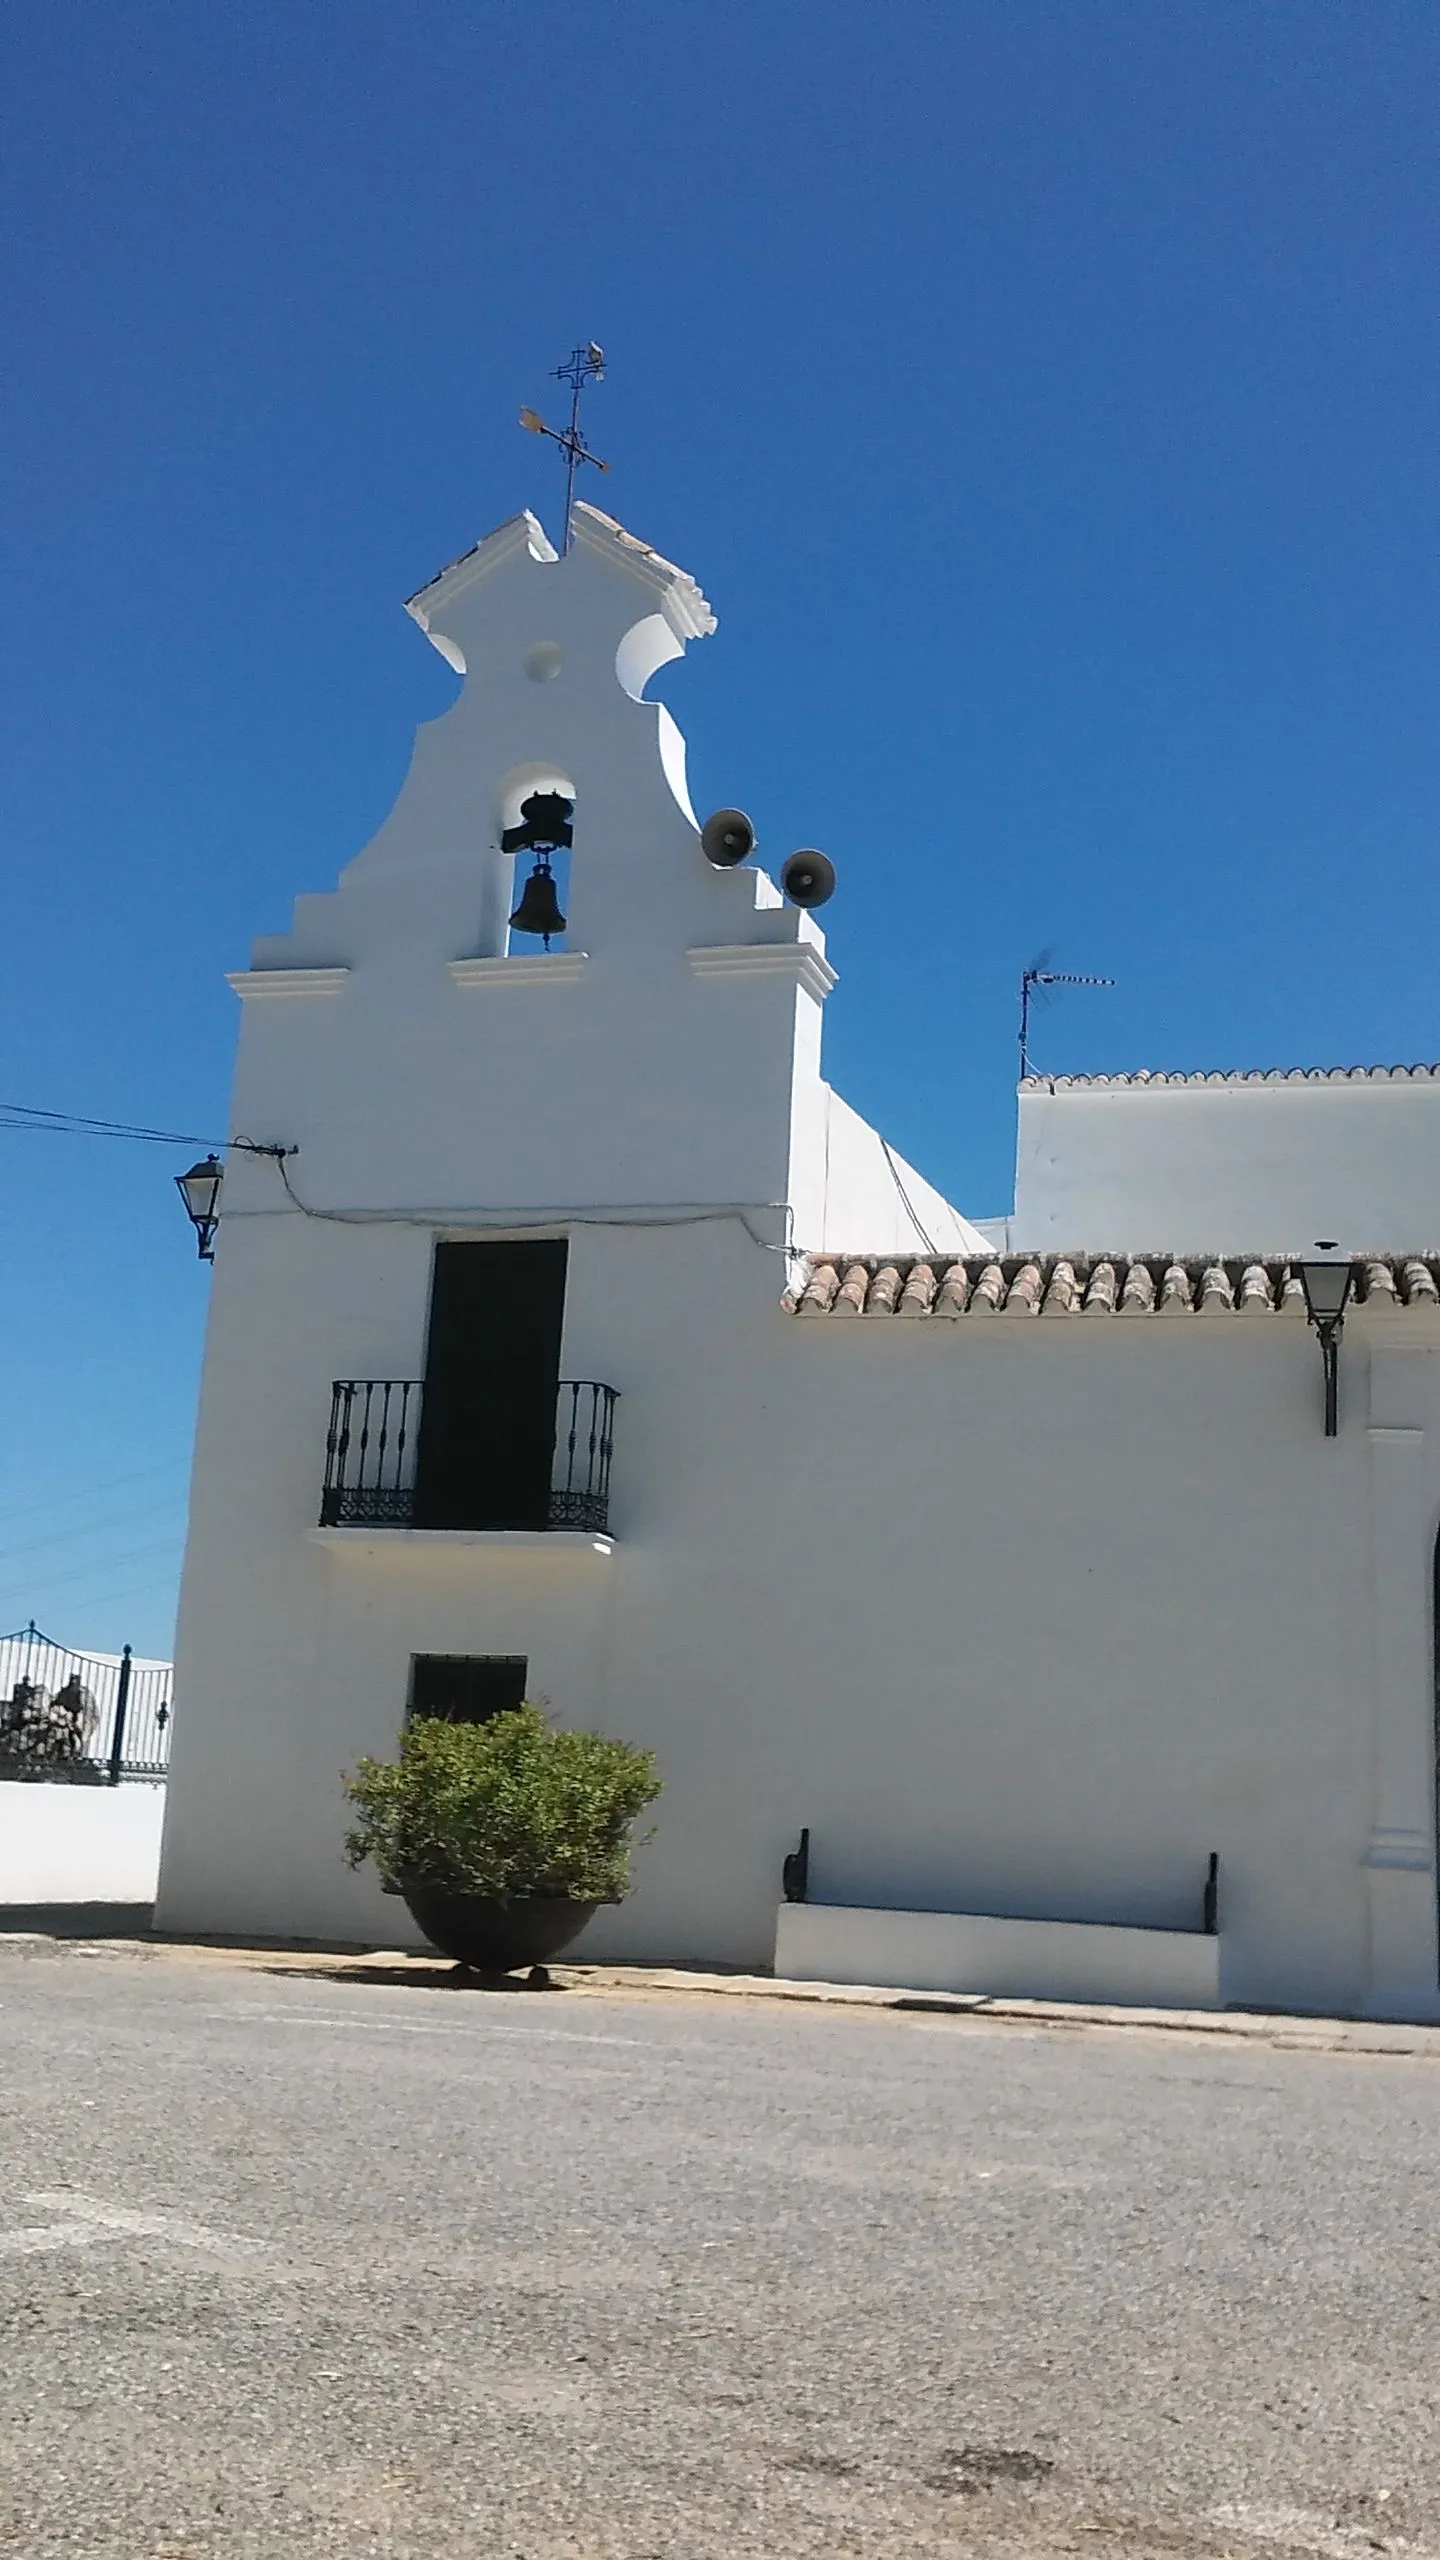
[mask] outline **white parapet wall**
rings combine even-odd
[[[781,1978],[1008,1997],[1065,2000],[1128,2006],[1211,2009],[1220,2007],[1219,1938],[1204,1933],[963,1914],[782,1903],[777,1917],[775,1973]]]
[[[165,1790],[161,1784],[125,1783],[116,1787],[40,1782],[0,1782],[0,1906],[152,1903],[156,1891]]]
[[[1334,1236],[1347,1251],[1363,1251],[1382,1238],[1429,1235],[1440,1164],[1440,1070],[1425,1066],[1248,1075],[1147,1075],[1030,1079],[1020,1087],[1015,1214],[1008,1231],[1013,1250],[1289,1255],[1311,1251],[1317,1237]]]

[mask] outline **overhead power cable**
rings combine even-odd
[[[84,1546],[117,1530],[125,1531],[140,1523],[179,1513],[186,1503],[185,1487],[180,1488],[159,1502],[134,1507],[123,1513],[113,1513],[97,1521],[83,1521],[57,1529],[52,1528],[35,1538],[15,1543],[0,1538],[0,1570],[17,1557],[33,1555],[43,1548],[58,1546]]]
[[[901,1178],[894,1154],[883,1135],[879,1138],[881,1147],[896,1190],[902,1203],[926,1250],[933,1255],[939,1250],[920,1219]]]
[[[29,1579],[47,1591],[88,1579],[98,1581],[123,1567],[163,1556],[173,1558],[178,1569],[183,1541],[178,1528],[173,1534],[121,1554],[88,1562],[56,1572],[40,1567],[35,1568]]]
[[[7,1506],[0,1514],[0,1529],[12,1521],[23,1520],[27,1522],[129,1485],[152,1479],[159,1474],[175,1474],[178,1491],[184,1491],[180,1481],[188,1465],[188,1454],[158,1461],[151,1466],[92,1483],[86,1482],[74,1485],[66,1492]]]
[[[135,1142],[201,1148],[217,1153],[227,1150],[274,1155],[275,1148],[244,1138],[216,1139],[185,1132],[166,1131],[139,1124],[117,1122],[96,1116],[57,1111],[0,1100],[0,1130],[103,1136]]]

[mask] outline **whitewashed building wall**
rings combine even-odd
[[[809,1826],[815,1904],[1194,1931],[1209,1854],[1220,1856],[1220,1997],[1252,2003],[1437,2015],[1431,1556],[1440,1500],[1436,1275],[1404,1260],[1430,1233],[1421,1138],[1389,1191],[1326,1200],[1331,1229],[1400,1258],[1346,1324],[1340,1437],[1323,1439],[1315,1340],[1243,1267],[1291,1238],[1309,1191],[1252,1236],[1228,1223],[1244,1181],[1188,1219],[1183,1181],[1124,1214],[1124,1144],[1100,1208],[1021,1187],[1036,1277],[970,1226],[823,1085],[818,1032],[832,977],[821,932],[755,871],[715,873],[700,855],[674,724],[636,696],[644,673],[711,622],[694,584],[589,510],[563,562],[523,518],[446,573],[414,606],[468,680],[454,710],[420,736],[410,780],[375,843],[244,972],[235,1131],[300,1150],[286,1165],[232,1157],[215,1272],[177,1661],[177,1723],[159,1917],[174,1928],[410,1943],[404,1909],[341,1864],[341,1768],[396,1743],[414,1654],[525,1655],[534,1696],[658,1751],[666,1786],[634,1899],[592,1925],[589,1953],[758,1966],[774,1956],[780,1860]],[[609,1536],[318,1528],[331,1380],[421,1376],[435,1241],[491,1233],[569,1238],[562,1372],[620,1390]],[[565,946],[544,959],[505,948],[513,878],[495,843],[524,789],[553,778],[577,799]],[[1144,1289],[1095,1274],[1093,1252],[1159,1251]]]

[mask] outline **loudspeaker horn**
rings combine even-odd
[[[719,809],[707,819],[701,831],[702,850],[713,867],[729,868],[744,862],[755,850],[757,839],[753,824],[746,813],[737,809]]]
[[[786,897],[803,910],[822,906],[833,894],[837,882],[834,866],[822,851],[807,849],[791,854],[781,870],[781,885]]]

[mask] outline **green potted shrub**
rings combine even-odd
[[[364,1758],[343,1784],[357,1817],[344,1845],[351,1866],[372,1860],[386,1889],[400,1893],[421,1930],[440,1951],[479,1971],[505,1971],[542,1962],[576,1938],[600,1905],[620,1901],[630,1887],[631,1825],[661,1789],[652,1754],[595,1734],[555,1727],[529,1703],[476,1724],[417,1717],[406,1724],[397,1761]]]

